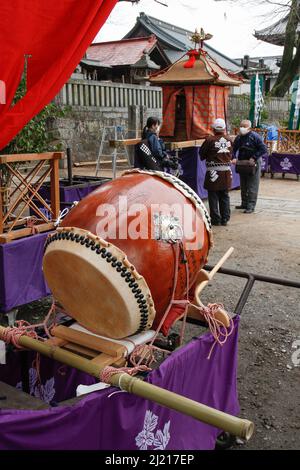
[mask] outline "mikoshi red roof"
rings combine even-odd
[[[106,65],[113,66],[122,66],[135,64],[143,55],[144,51],[150,53],[157,43],[157,39],[153,34],[151,36],[114,41],[92,44],[87,51],[87,58],[90,59],[97,60]]]
[[[198,50],[190,51],[186,54],[191,58],[188,60],[184,58],[176,62],[166,69],[152,75],[150,81],[155,84],[195,84],[208,84],[224,86],[239,86],[243,82],[239,78],[220,66],[214,59],[210,57],[208,53],[202,49]]]

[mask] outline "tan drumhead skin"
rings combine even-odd
[[[144,278],[139,275],[124,253],[114,245],[103,240],[84,230],[73,228],[57,229],[57,233],[48,238],[43,263],[45,277],[55,299],[60,302],[68,314],[74,318],[86,328],[95,333],[112,338],[120,339],[151,328],[155,315],[154,304],[148,287]]]

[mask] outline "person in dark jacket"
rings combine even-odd
[[[175,157],[169,157],[166,151],[165,145],[162,139],[159,138],[160,120],[154,117],[149,117],[145,126],[142,132],[142,142],[136,146],[136,150],[135,167],[159,171],[163,171],[166,169],[173,170],[177,170],[178,166],[178,163]]]
[[[142,140],[147,140],[150,149],[153,156],[160,162],[167,158],[167,154],[163,140],[159,138],[160,122],[158,118],[153,117],[149,117],[145,126],[142,133]]]
[[[239,160],[246,160],[255,161],[256,165],[255,175],[240,174],[241,200],[241,205],[235,207],[237,209],[244,209],[244,213],[249,214],[254,212],[256,205],[258,195],[261,172],[261,157],[269,152],[267,148],[259,134],[251,130],[251,121],[247,120],[242,120],[240,127],[240,133],[236,138],[233,145],[233,152],[235,157]]]
[[[204,188],[207,189],[211,220],[213,225],[222,225],[226,226],[230,218],[230,206],[229,189],[231,188],[232,178],[231,164],[232,156],[232,140],[226,133],[226,124],[224,120],[219,118],[215,120],[213,127],[214,135],[206,138],[200,149],[200,156],[201,160],[206,160],[206,164],[207,170],[204,183]]]

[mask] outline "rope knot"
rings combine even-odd
[[[212,352],[214,348],[217,343],[221,346],[225,344],[228,338],[232,333],[234,329],[234,325],[232,319],[230,319],[230,326],[227,328],[220,320],[215,317],[219,309],[224,309],[224,305],[219,303],[208,304],[207,306],[199,306],[191,303],[191,305],[199,310],[201,314],[204,318],[208,325],[210,331],[212,335],[215,340],[208,356],[208,359],[210,359]]]
[[[28,322],[23,320],[20,320],[16,322],[16,326],[12,327],[7,327],[3,332],[3,336],[2,338],[5,343],[10,344],[10,343],[18,349],[23,349],[21,345],[19,343],[20,338],[25,335],[32,338],[37,339],[37,333],[33,330],[31,326]]]
[[[127,374],[131,376],[135,375],[139,372],[151,371],[152,370],[148,367],[144,365],[140,365],[132,368],[128,367],[125,367],[117,368],[110,366],[106,366],[100,373],[99,377],[100,381],[109,384],[111,384],[110,380],[114,375],[121,374]]]

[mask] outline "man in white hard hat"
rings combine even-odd
[[[223,118],[217,118],[212,126],[214,135],[207,137],[200,150],[200,156],[201,160],[206,160],[207,173],[205,177],[204,188],[207,189],[211,220],[213,225],[221,225],[226,226],[230,218],[230,208],[229,189],[231,188],[232,178],[231,164],[232,156],[232,140],[226,133],[226,124]]]

